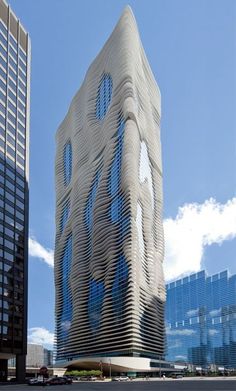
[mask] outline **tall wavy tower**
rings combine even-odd
[[[151,359],[164,359],[164,313],[165,291],[163,273],[162,178],[160,132],[160,93],[142,47],[135,19],[130,8],[126,7],[116,27],[103,48],[88,70],[83,84],[73,99],[68,112],[57,132],[56,139],[56,229],[55,262],[57,365],[97,368],[94,363],[102,362],[103,366],[112,365],[115,371],[138,371],[150,369]]]

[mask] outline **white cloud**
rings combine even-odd
[[[172,335],[177,336],[175,335],[182,336],[190,336],[196,333],[196,330],[190,329],[172,329],[174,330],[167,328],[166,329],[166,334],[168,335]]]
[[[209,314],[211,317],[215,317],[221,315],[221,309],[216,309],[218,310],[213,310],[209,312]]]
[[[209,329],[208,331],[210,336],[213,336],[219,333],[219,331],[215,329]]]
[[[33,327],[28,330],[28,343],[33,343],[43,345],[49,345],[52,347],[54,343],[54,334],[52,333],[48,330],[43,327]]]
[[[29,255],[33,257],[39,258],[52,268],[54,265],[54,254],[53,250],[44,248],[35,238],[29,237]]]
[[[64,331],[68,331],[69,330],[71,326],[71,322],[69,321],[63,321],[65,322],[61,322],[61,326],[63,330]]]
[[[173,344],[168,344],[168,350],[172,349],[176,349],[182,347],[182,342],[178,339],[176,339]]]
[[[176,355],[175,357],[176,361],[181,360],[179,361],[186,360],[187,360],[187,356],[183,355]]]
[[[165,243],[166,251],[164,266],[166,280],[171,280],[184,275],[194,272],[198,272],[201,268],[201,264],[203,257],[205,247],[215,243],[222,244],[223,241],[232,239],[236,237],[236,197],[223,204],[218,203],[212,197],[202,204],[192,203],[179,208],[176,218],[168,218],[164,220]]]
[[[190,310],[187,312],[187,316],[190,317],[197,316],[199,312],[199,309],[193,309],[195,310]]]

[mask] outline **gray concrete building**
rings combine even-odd
[[[45,366],[49,369],[53,367],[53,351],[45,348],[44,349],[43,345],[30,343],[27,346],[26,367],[26,371],[29,375],[30,372],[33,376],[35,376],[40,373],[40,368],[44,366]],[[8,367],[9,369],[8,374],[11,376],[15,377],[16,363],[16,358],[12,358],[8,360]],[[53,373],[50,370],[51,374]]]
[[[42,367],[44,364],[44,349],[42,345],[34,344],[28,344],[27,347],[26,366],[31,367]]]
[[[45,348],[41,345],[37,344],[29,344],[28,343],[27,348],[26,367],[37,367],[39,368],[43,366],[52,367],[53,365],[53,351]]]

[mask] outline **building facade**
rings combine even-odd
[[[27,345],[26,367],[35,367],[39,368],[43,366],[50,367],[54,366],[53,365],[53,353],[52,351],[45,348],[41,345],[37,344],[32,344],[32,343]]]
[[[44,348],[44,366],[47,366],[48,368],[53,367],[53,351],[48,349]]]
[[[236,275],[230,276],[227,270],[212,276],[207,276],[205,271],[202,271],[171,283],[167,284],[166,289],[167,293],[166,312],[168,359],[172,361],[179,361],[188,362],[195,365],[203,367],[207,367],[211,365],[223,366],[227,368],[236,368]]]
[[[127,371],[155,370],[155,361],[164,359],[165,344],[164,331],[164,313],[165,291],[163,272],[162,175],[160,133],[161,98],[159,90],[145,55],[132,11],[127,7],[110,37],[86,74],[83,84],[71,103],[69,110],[56,135],[56,232],[55,261],[57,365],[91,367],[112,365],[114,370]]]
[[[37,370],[33,373],[39,373],[40,368],[44,366],[49,367],[47,368],[53,367],[53,351],[45,348],[42,345],[30,343],[27,346],[26,367],[26,369],[31,369],[35,368]],[[16,364],[16,358],[12,358],[8,360],[8,366],[11,370],[11,371],[15,370]]]
[[[36,344],[28,344],[27,347],[26,366],[31,367],[35,367],[39,368],[45,365],[44,362],[44,348],[42,345]]]
[[[16,357],[16,375],[18,380],[22,380],[24,376],[25,359],[27,343],[27,285],[28,251],[28,171],[29,103],[30,43],[28,35],[22,25],[4,0],[0,0],[0,310],[0,381],[7,378],[7,360],[12,357]]]

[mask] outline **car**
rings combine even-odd
[[[80,376],[82,377],[78,378],[78,380],[83,381],[96,381],[97,379],[97,377],[95,376]]]
[[[72,377],[68,376],[65,376],[61,377],[65,380],[65,384],[72,384],[73,382],[73,381]]]
[[[47,385],[46,381],[44,382],[43,380],[36,378],[32,378],[28,380],[28,385],[35,386],[42,386]]]
[[[90,379],[88,380],[92,381],[96,381],[97,379],[97,377],[95,376],[90,376]]]
[[[36,378],[31,378],[29,379],[28,379],[27,383],[31,385],[32,384],[33,384],[39,380]]]
[[[170,376],[174,379],[182,378],[184,376],[180,373],[174,373]]]
[[[57,385],[62,385],[69,384],[65,381],[67,380],[63,377],[53,377],[49,379],[46,382],[46,384],[50,386]]]
[[[129,377],[125,376],[117,376],[119,377],[115,377],[111,380],[116,381],[129,381],[130,380]]]

